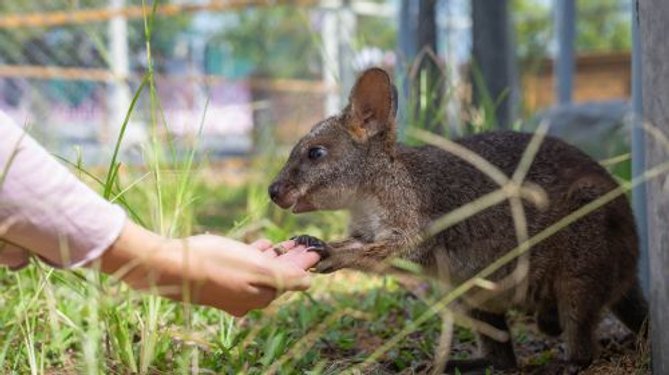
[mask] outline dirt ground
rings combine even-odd
[[[649,363],[648,346],[646,342],[641,342],[632,334],[612,315],[607,315],[600,324],[597,331],[597,337],[599,345],[599,354],[590,367],[577,373],[585,375],[609,375],[650,374]],[[561,338],[549,337],[539,332],[532,317],[526,316],[512,316],[509,321],[514,339],[514,348],[519,364],[519,369],[512,371],[497,371],[493,374],[513,375],[518,374],[562,374],[573,373],[560,364],[560,360],[565,354],[565,345]],[[476,356],[476,347],[472,342],[462,343],[456,341],[451,355]],[[431,373],[431,365],[424,369],[426,373]]]
[[[406,322],[419,316],[423,309],[414,309],[423,303],[430,288],[427,284],[414,280],[401,280],[402,288],[393,292],[385,291],[381,294],[398,303],[377,316],[382,333],[372,331],[370,323],[362,323],[351,328],[338,327],[333,330],[350,330],[355,339],[347,351],[343,351],[334,344],[327,344],[320,354],[329,359],[324,373],[333,374],[345,369],[355,368],[354,373],[381,375],[392,374],[434,374],[434,364],[441,328],[440,319],[436,318],[425,324],[419,329],[409,334],[398,343],[396,349],[381,355],[373,365],[358,367],[360,359],[364,359],[397,333]],[[538,331],[534,316],[512,311],[507,316],[515,352],[518,362],[518,368],[512,371],[486,371],[477,373],[490,374],[574,374],[595,375],[650,374],[648,342],[640,340],[611,314],[607,313],[601,321],[596,332],[598,351],[596,358],[587,369],[576,371],[564,365],[565,345],[561,337],[550,337]],[[453,334],[453,340],[449,354],[449,359],[468,359],[478,357],[475,336],[471,331],[458,326]],[[359,299],[362,306],[370,291],[359,291],[352,294],[346,293],[349,300]],[[349,281],[348,285],[356,285],[355,278],[348,280],[351,275],[341,274],[334,277]],[[413,353],[407,357],[402,357],[401,353]]]
[[[612,315],[607,315],[600,324],[597,331],[597,337],[599,344],[599,355],[589,368],[578,373],[591,375],[608,374],[645,374],[650,373],[648,366],[648,354],[646,342],[641,342]],[[565,350],[564,342],[559,338],[552,338],[538,332],[532,318],[528,317],[522,317],[512,324],[516,327],[513,335],[518,338],[518,327],[526,327],[526,338],[520,342],[516,340],[515,350],[519,359],[520,371],[507,372],[504,374],[526,374],[531,373],[540,374],[551,372],[551,362],[564,358]],[[566,372],[564,369],[558,373]]]

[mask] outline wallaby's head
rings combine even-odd
[[[282,170],[269,188],[269,195],[276,204],[283,208],[292,208],[295,213],[326,209],[338,209],[350,207],[363,184],[368,183],[379,169],[387,168],[388,162],[393,159],[395,148],[395,120],[397,108],[397,94],[390,77],[383,69],[371,68],[360,75],[349,96],[349,103],[342,112],[318,123],[295,146]]]

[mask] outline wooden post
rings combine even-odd
[[[663,174],[649,181],[648,188],[649,259],[650,263],[650,310],[652,369],[654,374],[669,374],[669,193],[669,176]],[[667,36],[667,22],[669,22],[669,3],[665,0],[637,0],[636,4],[638,8],[643,64],[643,108],[645,121],[669,137],[669,70],[666,65],[669,58],[669,40]],[[648,136],[646,140],[647,168],[669,161],[669,151],[657,136]]]
[[[643,175],[646,169],[645,140],[646,136],[643,127],[643,100],[642,91],[643,85],[641,43],[639,32],[638,10],[635,6],[631,16],[633,46],[632,55],[632,127],[631,131],[632,177],[637,178]],[[639,238],[640,252],[639,267],[639,277],[645,296],[649,297],[649,274],[647,204],[647,185],[643,183],[633,188],[632,195],[632,201]]]

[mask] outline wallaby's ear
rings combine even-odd
[[[351,92],[349,99],[349,108],[351,116],[351,121],[349,125],[349,129],[353,135],[361,141],[365,141],[369,138],[379,133],[384,132],[390,137],[394,137],[395,127],[395,118],[397,111],[397,90],[392,83],[391,78],[385,71],[379,68],[372,68],[365,71],[360,75]]]

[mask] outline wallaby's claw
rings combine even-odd
[[[311,251],[315,252],[320,255],[322,259],[326,258],[329,254],[327,250],[327,244],[323,241],[315,237],[307,235],[300,235],[290,238],[294,241],[299,245],[303,245],[307,247],[307,251]]]
[[[336,257],[331,257],[331,247],[325,242],[315,237],[307,235],[301,235],[290,238],[299,245],[303,245],[307,247],[307,251],[315,252],[320,256],[320,260],[312,269],[313,272],[320,273],[331,273],[342,267],[337,265]]]

